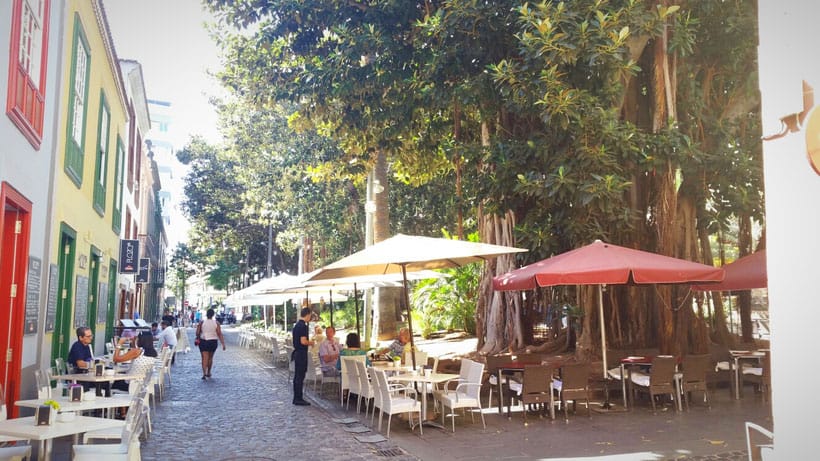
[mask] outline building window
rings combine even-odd
[[[105,204],[107,180],[108,149],[110,130],[110,113],[104,93],[101,93],[98,126],[98,140],[96,152],[96,156],[93,203],[95,210],[102,216],[105,212]]]
[[[46,65],[50,0],[13,0],[7,98],[7,114],[35,149],[39,149],[42,140],[46,74]]]
[[[71,73],[68,100],[68,118],[67,122],[65,170],[78,187],[82,184],[82,180],[85,142],[85,130],[88,88],[89,84],[90,56],[89,46],[78,15],[75,15],[71,60]]]
[[[112,213],[113,216],[112,227],[115,233],[119,234],[121,229],[122,219],[123,189],[124,189],[123,180],[124,175],[125,155],[122,139],[118,136],[117,138],[114,186]]]

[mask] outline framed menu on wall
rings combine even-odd
[[[86,326],[88,320],[87,317],[89,292],[88,291],[89,287],[88,285],[89,281],[88,277],[78,275],[76,279],[75,306],[74,327]]]
[[[35,334],[37,331],[40,304],[41,284],[42,262],[39,258],[33,257],[29,257],[28,273],[27,277],[26,290],[25,318],[24,331],[24,335]]]
[[[47,300],[46,309],[45,330],[46,332],[53,331],[55,327],[57,305],[59,284],[58,279],[59,270],[57,264],[49,264]]]

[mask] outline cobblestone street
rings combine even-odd
[[[279,460],[296,459],[319,460],[372,460],[389,458],[395,460],[416,460],[391,442],[361,443],[354,438],[357,434],[346,432],[344,425],[333,422],[333,418],[351,417],[351,413],[334,408],[325,400],[312,399],[312,385],[306,384],[305,397],[315,404],[309,407],[292,406],[292,392],[287,369],[272,367],[270,354],[257,349],[240,348],[237,344],[237,334],[233,328],[227,326],[224,331],[228,350],[217,349],[211,379],[203,382],[198,349],[194,348],[187,354],[178,354],[172,373],[172,382],[163,402],[158,405],[152,418],[153,432],[142,447],[142,456],[145,461],[194,460]],[[193,345],[193,329],[188,329],[189,341]]]

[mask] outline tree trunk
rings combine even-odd
[[[380,149],[374,154],[374,190],[373,199],[375,206],[375,210],[373,218],[374,242],[380,242],[390,237],[389,200],[389,183],[387,153]],[[382,340],[395,339],[398,331],[397,324],[402,318],[403,309],[407,309],[403,304],[402,288],[381,288],[376,290],[376,305],[374,309],[378,309],[378,324],[377,339]]]
[[[743,290],[738,292],[738,305],[741,324],[741,335],[744,343],[750,343],[754,341],[753,334],[753,329],[751,317],[751,290]],[[752,232],[751,217],[747,214],[742,214],[738,219],[738,243],[739,257],[747,256],[752,253]]]
[[[484,269],[479,285],[479,293],[476,309],[476,330],[478,337],[477,351],[487,354],[493,354],[509,349],[520,349],[524,346],[521,316],[522,308],[522,298],[520,292],[500,292],[492,290],[492,278],[516,268],[515,255],[503,255],[484,262]],[[482,242],[507,246],[514,246],[514,232],[515,220],[512,212],[508,211],[504,217],[484,215],[479,208],[479,229]]]

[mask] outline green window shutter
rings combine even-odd
[[[98,119],[98,138],[96,148],[96,159],[94,180],[93,203],[95,210],[102,216],[105,212],[105,204],[107,180],[107,168],[108,164],[110,125],[110,113],[104,93],[101,92],[100,101],[100,107]]]
[[[83,30],[79,15],[75,15],[71,62],[71,75],[69,93],[65,154],[65,172],[79,188],[82,184],[85,141],[85,130],[87,111],[90,65],[90,52],[88,43]]]
[[[113,201],[112,208],[112,228],[115,233],[119,234],[121,229],[123,196],[123,184],[125,157],[123,143],[121,138],[117,135],[116,148],[116,156]]]

